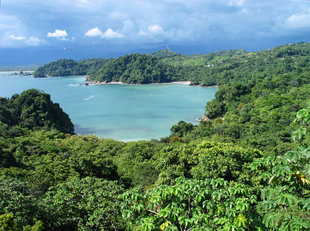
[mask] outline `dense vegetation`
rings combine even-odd
[[[177,79],[177,74],[176,69],[159,61],[158,59],[153,56],[147,55],[135,54],[127,55],[114,60],[109,63],[101,68],[95,73],[90,73],[88,80],[92,81],[103,82],[121,82],[131,84],[142,84],[155,83],[170,82]]]
[[[33,74],[34,77],[47,77],[64,76],[85,75],[89,72],[91,73],[95,70],[97,70],[109,61],[109,59],[97,58],[92,58],[94,59],[89,59],[77,61],[75,61],[71,59],[61,59],[57,61],[53,62],[50,63],[38,68]]]
[[[102,67],[96,72],[88,73],[88,80],[93,81],[105,82],[118,81],[131,84],[140,84],[155,83],[177,81],[190,81],[194,84],[209,85],[215,85],[223,82],[220,76],[215,76],[218,74],[224,69],[228,67],[222,64],[225,61],[231,62],[233,56],[240,56],[246,52],[239,50],[232,50],[213,53],[206,55],[181,55],[166,49],[147,55],[133,54],[124,56],[114,60],[110,63]],[[210,67],[215,67],[210,73]]]
[[[228,51],[206,55],[186,57],[168,52],[159,53],[158,58],[142,57],[146,60],[167,63],[173,59],[175,70],[193,70],[201,65],[202,75],[196,79],[201,82],[211,80],[220,85],[215,99],[206,105],[206,117],[198,126],[181,121],[171,128],[171,136],[158,140],[131,142],[126,143],[92,136],[72,136],[72,123],[57,105],[51,102],[49,96],[37,90],[29,90],[9,99],[0,98],[0,230],[185,230],[310,230],[310,103],[309,98],[310,44],[295,44],[250,54],[243,51]],[[135,67],[145,65],[142,60],[136,63],[131,60]],[[114,60],[105,65],[115,65],[119,60]],[[201,64],[203,58],[211,60]],[[68,129],[64,130],[65,124],[59,125],[65,121]],[[130,55],[137,58],[141,55]]]
[[[0,98],[0,121],[2,125],[6,125],[13,131],[25,128],[31,129],[31,130],[43,127],[49,129],[53,129],[54,128],[62,132],[72,134],[74,131],[74,127],[68,115],[60,108],[59,104],[52,102],[49,95],[34,89],[29,90],[25,91],[19,95],[17,94],[13,95],[10,99]]]
[[[259,149],[271,154],[277,153],[282,154],[291,149],[295,145],[291,143],[290,134],[296,127],[292,122],[298,110],[305,106],[310,94],[310,65],[309,61],[310,49],[310,44],[302,44],[282,46],[274,49],[251,54],[251,58],[233,57],[231,63],[240,62],[234,69],[229,69],[229,75],[224,79],[227,83],[220,86],[215,99],[208,103],[206,107],[206,116],[205,121],[201,122],[199,126],[194,126],[181,134],[173,134],[184,139],[193,139],[207,137],[212,140],[237,143],[244,146],[248,146]],[[226,70],[219,75],[210,75],[209,78],[217,78],[221,81],[221,75],[226,75]],[[180,131],[186,125],[180,124],[180,128],[174,127]],[[233,65],[224,63],[226,66]]]

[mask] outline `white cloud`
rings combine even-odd
[[[48,32],[47,37],[57,38],[63,40],[67,40],[68,32],[67,34],[66,30],[59,30],[57,29],[53,32]]]
[[[148,31],[155,34],[160,34],[164,32],[163,28],[159,25],[157,24],[153,24],[155,25],[149,25],[148,27]]]
[[[139,34],[141,36],[148,36],[152,37],[156,36],[157,37],[162,36],[166,37],[164,36],[169,36],[170,32],[169,31],[165,31],[159,24],[152,24],[146,27],[148,28],[145,30],[140,29]]]
[[[99,36],[97,37],[102,37],[104,33],[97,27],[93,28],[89,30],[85,33],[85,36],[90,37],[95,37]]]
[[[13,34],[11,34],[9,38],[13,40],[25,40],[26,38],[22,36],[16,36]]]
[[[124,37],[124,35],[117,31],[112,30],[114,29],[108,28],[104,33],[102,37],[105,38],[111,38],[109,39],[116,38],[120,38]]]
[[[34,36],[24,37],[26,36],[16,36],[13,34],[5,36],[1,39],[0,40],[0,44],[4,46],[3,47],[15,47],[34,46],[38,46],[42,45],[47,44],[46,41],[40,39]],[[0,46],[1,47],[3,46]]]
[[[85,33],[85,36],[90,37],[98,37],[110,39],[116,38],[120,38],[124,37],[124,35],[118,31],[112,30],[114,29],[109,28],[104,32],[103,32],[97,27],[96,27],[89,30]]]
[[[287,19],[286,24],[287,27],[292,29],[296,29],[301,28],[310,27],[310,14],[293,14]]]
[[[230,6],[235,6],[240,7],[244,5],[245,1],[246,0],[230,0],[228,4]]]

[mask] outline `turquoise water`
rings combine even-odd
[[[51,95],[53,101],[59,103],[65,112],[68,113],[75,126],[75,132],[82,135],[91,134],[106,138],[111,138],[126,141],[146,139],[156,139],[170,135],[170,128],[181,120],[196,124],[198,118],[203,116],[206,102],[214,98],[217,88],[192,87],[180,84],[124,85],[97,85],[85,86],[79,85],[85,82],[85,77],[72,77],[50,78],[35,79],[30,76],[11,76],[7,73],[0,73],[0,97],[10,97],[15,93],[21,93],[23,90],[31,88],[41,89],[45,92]]]

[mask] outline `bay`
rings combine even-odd
[[[52,102],[57,102],[70,117],[75,126],[75,132],[82,135],[93,134],[100,137],[109,138],[125,141],[158,139],[169,135],[171,126],[175,125],[181,120],[197,124],[197,119],[203,116],[206,103],[214,98],[217,88],[196,87],[179,84],[161,84],[139,85],[98,85],[82,86],[85,80],[85,76],[75,77],[64,77],[35,79],[30,76],[13,76],[8,72],[0,72],[0,97],[10,97],[15,93],[20,93],[24,90],[32,88],[39,89],[51,95]]]

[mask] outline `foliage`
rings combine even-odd
[[[10,127],[18,127],[31,129],[42,128],[52,129],[54,128],[60,131],[67,133],[74,133],[74,127],[68,115],[60,108],[59,104],[52,102],[49,95],[42,92],[38,90],[33,89],[29,89],[21,93],[20,95],[16,94],[9,99],[4,98],[0,98],[0,122],[6,124]]]
[[[270,228],[279,228],[279,230],[306,230],[310,229],[310,200],[309,196],[310,174],[310,154],[309,143],[304,143],[304,136],[307,132],[306,126],[310,124],[310,101],[308,107],[299,111],[296,117],[296,122],[299,122],[301,126],[293,134],[293,140],[300,142],[300,146],[295,150],[289,151],[283,155],[271,158],[259,160],[252,164],[253,169],[261,165],[265,165],[269,167],[270,170],[269,175],[270,178],[269,185],[263,189],[261,194],[262,200],[258,205],[258,211],[262,214],[264,224]]]
[[[163,185],[157,187],[149,190],[145,193],[140,193],[136,191],[128,191],[123,195],[124,201],[122,208],[122,214],[127,223],[128,230],[160,230],[197,230],[246,230],[255,228],[254,220],[257,215],[250,206],[257,201],[256,197],[250,195],[245,185],[232,182],[230,183],[220,178],[215,179],[195,180],[190,180],[182,178],[178,178],[173,186]]]
[[[193,128],[193,124],[191,123],[187,123],[184,121],[179,121],[177,125],[172,126],[170,129],[171,133],[171,137],[175,136],[182,137],[187,133],[191,131]]]
[[[109,59],[97,58],[92,58],[94,59],[89,59],[77,61],[75,61],[71,59],[61,59],[57,61],[53,62],[50,63],[36,69],[34,73],[33,74],[34,77],[47,77],[64,76],[85,75],[89,72],[92,72],[94,69],[97,70],[103,66],[108,62],[109,62]]]
[[[21,178],[28,181],[29,186],[35,194],[42,195],[51,187],[75,177],[82,178],[88,176],[113,180],[118,180],[117,170],[112,158],[123,145],[119,142],[108,140],[100,140],[96,137],[92,136],[80,137],[82,136],[66,136],[55,129],[49,132],[43,131],[36,131],[31,133],[26,137],[16,137],[11,145],[14,151],[14,156],[18,164],[17,165],[27,169],[26,173],[22,174]]]
[[[28,225],[24,227],[23,226],[23,231],[43,231],[45,229],[44,226],[43,222],[39,220],[35,220],[35,224],[31,226],[32,225]]]
[[[204,72],[207,79],[214,78],[220,86],[213,100],[207,103],[206,108],[206,119],[209,123],[203,122],[182,136],[184,140],[188,140],[207,137],[212,140],[224,142],[232,142],[242,146],[248,146],[262,150],[267,155],[272,155],[275,153],[283,154],[296,146],[291,140],[290,136],[291,132],[296,126],[293,121],[298,110],[305,106],[310,94],[310,82],[309,78],[310,70],[309,62],[310,44],[302,43],[278,47],[271,50],[266,50],[255,53],[246,53],[232,56],[231,58],[227,59]],[[197,82],[205,81],[203,78]],[[225,72],[227,76],[222,78]],[[220,70],[221,65],[224,69]]]
[[[37,199],[31,194],[26,184],[18,180],[10,179],[12,180],[4,180],[0,181],[0,209],[1,213],[7,215],[2,215],[0,221],[6,223],[2,225],[6,225],[13,230],[15,226],[17,230],[22,230],[22,227],[28,225],[32,224],[34,218],[38,217],[38,208],[36,203]],[[13,218],[13,223],[11,222]]]
[[[38,68],[33,74],[34,77],[49,77],[60,76],[81,75],[85,75],[87,72],[87,66],[83,64],[79,64],[79,63],[71,59],[60,59],[60,60],[53,62]]]
[[[219,143],[197,140],[199,141],[193,141],[188,144],[172,144],[165,147],[161,150],[160,155],[157,161],[157,168],[160,172],[158,183],[168,183],[173,182],[176,177],[183,176],[188,178],[203,179],[212,179],[223,178],[228,181],[237,181],[249,184],[252,184],[254,180],[255,172],[251,172],[247,165],[252,162],[254,158],[260,157],[261,153],[257,150],[242,148],[231,144]]]
[[[91,81],[107,82],[121,82],[131,84],[141,84],[154,83],[169,82],[173,81],[176,77],[176,72],[174,68],[163,63],[153,56],[147,55],[133,54],[131,55],[127,55],[114,60],[113,60],[105,66],[99,69],[97,72],[90,74],[87,79]]]
[[[118,173],[122,182],[128,186],[135,186],[146,187],[155,183],[157,179],[158,175],[158,170],[156,170],[155,162],[154,158],[160,149],[158,146],[153,143],[146,141],[140,141],[136,142],[130,142],[125,145],[119,152],[115,162],[118,167]]]
[[[74,179],[65,183],[61,183],[56,187],[51,188],[46,195],[44,202],[47,210],[51,212],[51,226],[55,228],[69,230],[119,230],[122,226],[122,222],[120,219],[120,202],[118,199],[118,195],[122,193],[123,189],[114,182],[91,177],[88,177],[80,179]]]
[[[4,214],[0,215],[0,231],[16,231],[16,227],[15,229],[13,220],[14,216],[13,214]]]

